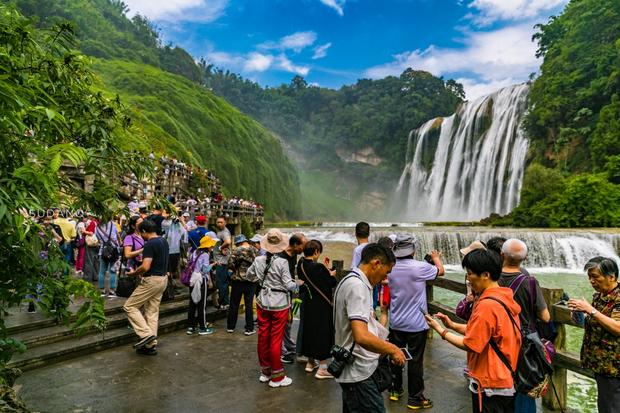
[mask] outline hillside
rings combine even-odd
[[[616,0],[572,0],[561,15],[552,18],[545,24],[538,25],[539,32],[533,37],[539,44],[538,55],[544,57],[540,72],[531,89],[529,114],[526,119],[526,130],[531,143],[528,168],[525,173],[520,206],[507,218],[498,222],[506,225],[569,227],[620,226],[620,3]]]
[[[37,18],[39,26],[46,27],[67,19],[75,23],[81,50],[95,58],[93,68],[102,81],[96,86],[109,95],[118,94],[133,116],[133,124],[139,135],[127,142],[129,149],[173,155],[184,161],[212,170],[220,178],[226,194],[255,199],[266,207],[268,218],[296,218],[300,212],[300,192],[297,174],[282,150],[280,143],[261,125],[194,81],[201,69],[184,50],[161,45],[156,32],[146,19],[137,16],[131,21],[124,15],[125,9],[121,2],[104,0],[64,0],[52,2],[27,0],[17,0],[16,4],[26,15]]]

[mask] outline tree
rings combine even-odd
[[[88,67],[88,58],[74,51],[74,27],[66,22],[48,30],[38,30],[11,6],[0,5],[0,137],[0,235],[0,352],[0,393],[8,397],[7,403],[17,409],[24,409],[12,393],[11,386],[17,374],[4,368],[15,351],[23,351],[25,346],[7,336],[5,325],[8,307],[19,304],[29,294],[41,297],[40,308],[59,322],[70,323],[69,303],[76,299],[84,300],[72,325],[80,334],[92,327],[103,329],[106,323],[102,300],[96,290],[89,283],[71,278],[61,253],[45,231],[32,217],[36,212],[57,206],[109,215],[119,196],[113,185],[114,177],[133,172],[139,177],[149,172],[147,158],[135,153],[127,154],[119,148],[129,122],[118,99],[109,100],[93,88],[93,76]],[[79,168],[95,179],[93,192],[87,192],[66,176],[62,169],[67,166]]]

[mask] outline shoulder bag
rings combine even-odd
[[[303,261],[300,266],[303,274],[306,279],[310,284],[323,298],[329,305],[333,307],[333,304],[331,300],[318,288],[316,286],[308,276],[305,271],[303,263]]]

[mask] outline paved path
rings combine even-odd
[[[335,413],[341,411],[340,387],[331,380],[318,381],[305,372],[302,364],[287,365],[287,373],[294,381],[291,387],[273,390],[257,380],[259,373],[256,354],[256,336],[245,337],[241,332],[227,334],[221,321],[216,324],[217,332],[210,336],[188,336],[182,331],[162,336],[159,355],[152,357],[136,355],[129,346],[108,350],[59,364],[25,373],[18,381],[21,395],[33,410],[44,412],[177,412],[238,412],[267,413],[316,412]],[[425,411],[446,412],[470,412],[470,397],[461,374],[465,363],[465,353],[448,345],[441,340],[435,339],[428,344],[426,355],[426,396],[433,400],[435,407]],[[405,402],[386,402],[389,412],[406,412]]]

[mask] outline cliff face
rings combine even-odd
[[[342,161],[349,163],[359,163],[368,165],[373,166],[378,166],[383,160],[383,158],[379,157],[375,152],[373,148],[369,147],[366,147],[356,151],[352,151],[342,148],[337,149],[336,153]]]

